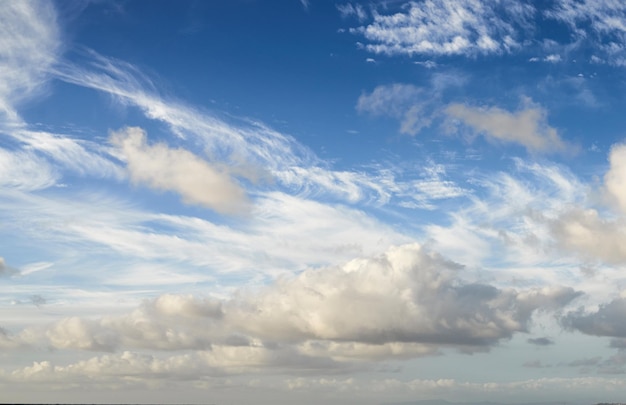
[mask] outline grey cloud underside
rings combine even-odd
[[[589,312],[585,312],[583,308],[570,312],[562,318],[561,322],[567,328],[579,331],[586,334],[600,336],[606,336],[618,338],[626,338],[626,322],[623,321],[626,319],[626,298],[618,297],[607,303],[600,305],[596,311]],[[619,339],[613,342],[614,347],[620,348],[622,343]]]
[[[457,348],[465,352],[483,351],[518,332],[527,331],[534,312],[558,310],[581,294],[570,288],[560,287],[521,291],[502,289],[486,284],[468,283],[459,277],[460,266],[416,245],[405,245],[390,249],[385,254],[375,257],[350,261],[342,266],[308,270],[296,277],[286,277],[259,291],[236,294],[229,299],[200,298],[192,296],[164,295],[143,305],[127,315],[106,317],[96,320],[74,317],[61,320],[43,330],[30,328],[10,338],[36,347],[40,345],[66,349],[112,352],[131,349],[184,350],[214,350],[216,357],[220,352],[253,350],[278,356],[288,350],[308,361],[325,358],[329,361],[364,360],[401,356],[405,358],[432,354],[445,347]],[[43,341],[32,336],[45,336]]]
[[[555,343],[552,339],[545,337],[541,337],[539,338],[531,338],[527,340],[528,342],[529,343],[540,346],[545,346],[552,345]]]

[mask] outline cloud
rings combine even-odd
[[[351,171],[338,171],[331,168],[328,162],[321,160],[310,150],[291,137],[274,130],[260,122],[248,119],[232,119],[227,121],[207,111],[201,111],[175,100],[165,98],[158,94],[153,83],[133,65],[88,51],[84,63],[89,69],[68,63],[60,64],[55,71],[55,76],[64,81],[103,92],[113,97],[124,105],[136,106],[150,119],[165,123],[178,138],[201,146],[212,159],[222,167],[230,166],[231,174],[247,178],[272,179],[294,191],[319,197],[328,196],[345,200],[351,203],[364,202],[387,203],[394,189],[408,186],[389,182],[388,177],[381,181],[381,174],[355,170]]]
[[[612,147],[609,156],[610,167],[604,178],[606,192],[608,193],[609,198],[613,200],[625,215],[626,213],[626,144],[617,144]]]
[[[449,105],[446,109],[446,114],[450,117],[458,120],[489,140],[496,140],[502,142],[519,144],[532,152],[564,152],[571,151],[572,147],[562,140],[556,129],[547,124],[547,112],[540,107],[532,106],[514,112],[510,112],[497,107],[472,107],[457,103]]]
[[[624,263],[626,259],[626,247],[623,242],[626,237],[626,225],[622,219],[604,219],[596,209],[572,209],[563,213],[557,218],[549,222],[551,232],[559,246],[582,257],[594,260],[598,259],[607,263]]]
[[[553,345],[554,343],[555,342],[551,339],[546,337],[542,337],[538,338],[531,338],[527,339],[527,342],[534,345],[543,346]]]
[[[626,6],[623,2],[606,0],[599,1],[589,0],[557,0],[551,9],[545,10],[544,14],[548,17],[567,24],[572,31],[573,40],[580,43],[591,42],[596,52],[601,52],[611,63],[622,64],[624,60],[624,54],[626,49],[623,44],[626,39],[626,25],[624,21],[626,17]]]
[[[18,273],[19,272],[15,269],[7,265],[4,259],[5,258],[0,257],[0,277],[6,276],[10,276]]]
[[[395,83],[390,85],[382,85],[377,87],[370,93],[364,93],[359,97],[356,107],[357,111],[361,113],[366,113],[376,116],[389,116],[400,120],[400,133],[414,135],[424,128],[431,125],[433,109],[431,104],[425,100],[432,101],[430,96],[426,96],[425,90],[415,85]]]
[[[345,18],[352,17],[352,16],[356,17],[359,22],[365,21],[368,17],[367,13],[362,5],[358,4],[347,3],[345,4],[336,4],[337,9],[342,17]]]
[[[123,170],[117,163],[112,160],[111,148],[91,140],[77,139],[69,135],[52,133],[45,131],[20,128],[8,131],[7,135],[19,142],[19,149],[10,152],[18,158],[24,159],[23,170],[33,170],[32,166],[37,166],[40,172],[38,175],[32,174],[33,183],[45,176],[50,179],[48,183],[59,178],[68,171],[81,176],[94,176],[100,178],[109,178],[119,180],[124,178]],[[11,168],[17,179],[21,179],[16,168]],[[10,164],[10,155],[7,159]]]
[[[439,349],[449,347],[468,352],[487,349],[518,332],[526,332],[535,311],[557,311],[580,294],[571,288],[557,287],[521,291],[499,289],[491,285],[465,282],[459,275],[460,266],[414,244],[392,247],[380,256],[353,260],[340,266],[307,270],[296,276],[286,276],[257,291],[242,290],[226,299],[200,298],[189,295],[164,295],[146,302],[130,314],[91,320],[74,317],[62,319],[47,328],[43,334],[36,328],[29,329],[28,336],[40,336],[40,345],[58,348],[94,351],[114,351],[134,349],[183,350],[206,350],[222,346],[225,356],[232,350],[251,350],[257,346],[273,351],[272,347],[300,356],[306,362],[329,360],[341,362],[422,356],[436,353]],[[215,357],[215,365],[229,360]]]
[[[455,1],[447,0],[426,0],[422,2],[407,2],[398,13],[385,15],[375,12],[373,20],[369,25],[351,29],[351,33],[360,34],[368,41],[364,48],[371,52],[392,55],[462,55],[495,54],[507,52],[520,46],[518,37],[524,31],[535,11],[534,6],[513,1],[487,2],[472,0]]]
[[[145,184],[155,189],[167,191],[174,191],[180,194],[185,202],[204,206],[213,209],[218,212],[231,214],[244,212],[248,210],[249,201],[244,190],[233,178],[225,168],[220,168],[210,164],[205,160],[184,149],[173,149],[164,144],[148,145],[145,132],[139,128],[126,128],[111,134],[111,142],[120,149],[126,161],[131,180],[139,184]]]
[[[525,330],[532,314],[536,309],[558,307],[579,295],[570,289],[518,292],[510,290],[500,290],[490,285],[465,283],[457,278],[458,265],[448,261],[415,245],[407,245],[391,249],[379,257],[351,261],[340,267],[305,272],[295,279],[280,281],[268,291],[257,296],[232,316],[247,330],[272,339],[317,339],[381,344],[389,342],[404,342],[473,348],[488,347],[503,339],[511,337],[513,333]]]
[[[35,190],[47,188],[56,184],[59,176],[58,172],[44,159],[31,152],[23,151],[11,151],[0,148],[0,186],[7,188],[12,188],[20,190]]]
[[[0,75],[0,112],[4,117],[4,125],[10,123],[14,124],[22,122],[16,110],[16,105],[42,92],[42,86],[50,76],[50,70],[55,62],[61,47],[58,29],[56,23],[56,13],[51,2],[43,1],[21,1],[4,5],[0,10],[0,60],[2,60],[2,75]]]
[[[560,320],[563,326],[572,330],[577,330],[588,335],[605,336],[620,338],[626,338],[626,324],[623,320],[626,315],[626,297],[618,297],[607,303],[600,305],[597,310],[590,312],[585,312],[583,308],[580,308],[576,311],[571,311]]]

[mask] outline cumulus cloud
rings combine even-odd
[[[426,344],[477,347],[487,347],[512,336],[514,332],[524,331],[534,310],[562,304],[574,298],[577,293],[568,289],[549,291],[518,292],[509,290],[501,290],[489,285],[464,283],[455,277],[458,266],[435,254],[428,253],[415,244],[392,249],[380,257],[352,261],[339,268],[329,268],[322,271],[307,271],[295,279],[281,281],[268,291],[256,297],[232,315],[248,331],[274,339],[313,339],[351,341],[379,344],[390,342],[410,342]]]
[[[422,2],[409,2],[397,13],[384,15],[379,13],[374,13],[373,20],[369,25],[352,29],[351,32],[362,35],[368,42],[364,47],[371,52],[392,55],[401,54],[412,55],[416,54],[431,55],[468,55],[504,53],[520,46],[519,39],[521,33],[536,10],[532,5],[513,1],[488,2],[473,0],[454,1],[448,0],[426,0]]]
[[[519,144],[532,152],[566,152],[572,150],[571,146],[561,139],[556,129],[547,124],[547,112],[536,106],[531,106],[514,112],[510,112],[497,107],[473,107],[456,103],[448,105],[446,112],[448,116],[459,121],[490,140],[496,140],[502,142]]]
[[[556,219],[549,222],[551,232],[559,246],[569,251],[574,252],[588,259],[599,260],[609,263],[622,263],[626,261],[626,247],[623,242],[626,237],[626,225],[622,219],[604,219],[596,209],[572,209],[562,214]]]
[[[432,354],[445,347],[457,348],[465,352],[485,350],[518,332],[526,332],[534,312],[559,310],[580,294],[570,288],[559,287],[520,291],[499,289],[491,285],[465,282],[458,274],[460,266],[414,244],[391,248],[380,256],[353,260],[341,266],[307,270],[297,276],[279,278],[275,283],[256,291],[241,291],[228,299],[199,298],[192,296],[165,295],[149,301],[127,315],[106,317],[96,320],[69,318],[56,322],[45,330],[45,342],[54,348],[99,351],[112,351],[134,349],[183,350],[206,350],[222,346],[224,356],[230,353],[228,347],[263,347],[273,354],[268,359],[274,359],[286,350],[308,362],[320,359],[343,362],[347,361],[413,357]]]
[[[186,203],[198,204],[216,210],[217,212],[230,214],[243,212],[248,209],[249,202],[244,189],[237,183],[226,169],[211,164],[205,160],[184,149],[173,149],[164,144],[148,145],[145,132],[139,128],[126,128],[111,134],[111,142],[120,149],[126,161],[130,176],[133,181],[160,190],[178,192]]]

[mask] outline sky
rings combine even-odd
[[[64,1],[27,0],[2,3],[0,16],[0,402],[254,404],[385,404],[431,399],[459,401],[594,403],[624,401],[626,390],[626,3],[618,0],[436,0],[351,2],[342,0]]]

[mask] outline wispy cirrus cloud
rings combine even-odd
[[[51,2],[25,1],[7,4],[0,9],[0,59],[2,59],[2,68],[0,78],[0,112],[2,113],[3,125],[19,123],[21,121],[15,107],[19,103],[41,92],[53,66],[56,61],[61,48],[60,34],[56,24],[56,12]]]
[[[356,17],[359,22],[364,22],[368,18],[368,14],[363,5],[359,4],[346,3],[344,4],[338,4],[336,7],[340,14],[343,18]]]
[[[58,171],[46,160],[29,151],[11,151],[0,148],[0,186],[10,189],[31,190],[43,189],[55,185],[59,177]]]

